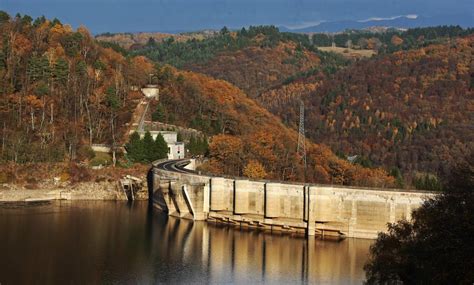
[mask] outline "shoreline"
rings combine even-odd
[[[31,189],[13,184],[6,184],[0,185],[0,203],[7,202],[41,202],[61,200],[94,201],[128,201],[127,196],[119,188],[117,182],[82,182],[71,185],[50,185]],[[148,200],[148,192],[146,186],[136,193],[135,200]]]

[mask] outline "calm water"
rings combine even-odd
[[[294,237],[287,235],[271,235],[263,232],[247,231],[202,223],[175,219],[149,209],[146,202],[130,204],[122,202],[58,202],[53,204],[22,207],[0,205],[0,285],[13,284],[125,284],[184,283],[237,283],[241,284],[274,283],[296,284],[303,283],[358,284],[364,280],[363,265],[367,258],[368,249],[372,241],[349,239],[340,242]]]

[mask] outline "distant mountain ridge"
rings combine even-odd
[[[282,31],[304,33],[327,32],[341,32],[348,29],[367,29],[375,26],[380,27],[390,27],[407,29],[408,28],[422,27],[444,25],[458,25],[465,28],[474,26],[474,19],[473,15],[465,14],[459,15],[448,15],[429,17],[414,15],[409,15],[386,18],[387,19],[379,18],[373,18],[365,20],[348,20],[321,22],[320,24],[302,28],[290,28],[283,26],[278,27]]]

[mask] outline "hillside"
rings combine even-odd
[[[294,74],[319,67],[322,64],[320,58],[314,53],[304,50],[298,50],[296,43],[280,43],[276,46],[267,48],[254,46],[245,48],[237,51],[220,53],[211,60],[204,64],[195,64],[185,65],[186,69],[206,74],[216,78],[222,79],[232,83],[244,90],[246,94],[253,98],[257,97],[260,93],[270,88],[281,84],[287,79]]]
[[[287,33],[283,33],[273,26],[252,27],[235,32],[228,31],[225,27],[216,36],[203,40],[192,40],[184,42],[169,40],[162,43],[157,43],[149,45],[140,50],[134,51],[133,54],[143,55],[157,62],[170,64],[176,67],[209,75],[232,83],[241,89],[251,97],[255,98],[263,92],[293,79],[295,75],[299,76],[304,73],[315,73],[319,72],[332,73],[349,62],[339,55],[319,51],[312,46],[307,35]]]
[[[239,89],[226,81],[214,79],[197,73],[177,71],[169,67],[164,67],[159,71],[160,77],[167,78],[160,83],[163,91],[160,96],[161,108],[166,115],[165,121],[179,125],[196,128],[211,136],[210,151],[210,160],[204,169],[216,173],[221,173],[233,175],[252,175],[247,171],[250,166],[257,164],[263,170],[264,175],[259,177],[283,180],[303,180],[303,170],[300,160],[296,154],[297,133],[283,125],[279,119],[268,112],[247,96]],[[312,143],[307,141],[308,157],[307,181],[351,185],[394,186],[394,178],[389,176],[382,169],[368,169],[339,158],[325,146]]]
[[[256,99],[261,105],[263,107],[280,118],[285,125],[294,129],[298,129],[299,117],[300,100],[312,96],[317,89],[321,86],[326,78],[324,74],[319,73],[311,76],[300,78],[286,84],[283,84],[274,88],[267,90],[259,95]]]
[[[103,143],[118,147],[124,144],[125,136],[134,108],[142,96],[134,88],[148,83],[150,73],[155,74],[153,81],[160,86],[160,109],[164,122],[197,129],[211,137],[209,160],[205,170],[217,173],[286,180],[303,180],[303,169],[296,155],[296,132],[285,127],[278,118],[269,113],[232,84],[195,73],[179,71],[169,66],[154,65],[142,56],[126,58],[109,48],[104,48],[94,41],[86,29],[82,27],[75,31],[56,20],[51,22],[43,17],[33,20],[27,16],[11,18],[1,16],[0,30],[5,37],[0,46],[0,78],[0,110],[2,146],[0,160],[16,164],[76,162],[87,160],[91,143]],[[368,169],[337,158],[326,146],[308,143],[308,162],[307,181],[338,184],[389,187],[394,186],[394,179],[381,169]],[[119,164],[128,163],[126,158],[118,156]]]
[[[217,34],[212,37],[201,40],[192,40],[182,41],[171,39],[158,43],[149,44],[131,53],[146,56],[154,61],[171,64],[179,68],[203,73],[232,83],[241,89],[251,97],[256,98],[267,91],[288,83],[303,76],[310,76],[320,73],[327,76],[357,60],[379,54],[392,53],[403,50],[417,49],[432,44],[448,43],[451,39],[471,33],[473,29],[464,29],[458,26],[444,26],[421,28],[415,28],[404,31],[393,29],[387,29],[381,32],[351,30],[342,33],[332,34],[321,33],[309,35],[281,32],[275,26],[258,26],[234,32],[224,28]],[[333,41],[336,47],[331,47]],[[354,49],[347,49],[348,45]]]
[[[153,67],[143,56],[127,59],[111,49],[101,48],[83,26],[75,31],[57,20],[51,21],[41,17],[33,21],[28,15],[8,19],[8,15],[3,14],[0,24],[0,31],[4,39],[0,44],[0,115],[2,143],[0,160],[20,163],[35,162],[57,162],[84,158],[83,147],[95,143],[120,144],[125,130],[122,126],[129,122],[134,108],[141,96],[138,92],[130,91],[130,86],[145,84]]]
[[[442,45],[433,45],[419,49],[396,53],[368,60],[362,60],[345,69],[338,72],[330,79],[322,82],[312,79],[302,79],[299,89],[308,90],[308,84],[319,85],[313,93],[301,92],[306,96],[308,136],[316,142],[327,144],[341,155],[357,155],[362,156],[365,164],[382,165],[391,168],[400,168],[408,178],[413,177],[416,172],[426,172],[442,175],[461,157],[474,150],[474,108],[472,74],[473,70],[472,59],[474,36],[463,37]],[[275,114],[290,122],[297,121],[297,101],[287,94],[292,85],[265,92],[259,99],[261,103]],[[293,106],[290,112],[288,106]]]

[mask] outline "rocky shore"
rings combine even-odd
[[[0,184],[0,202],[29,202],[55,200],[127,200],[127,197],[116,182],[103,181],[101,182],[85,182],[72,184],[44,185],[26,185],[22,186],[13,184]],[[135,195],[135,200],[148,200],[148,193],[145,184]]]

